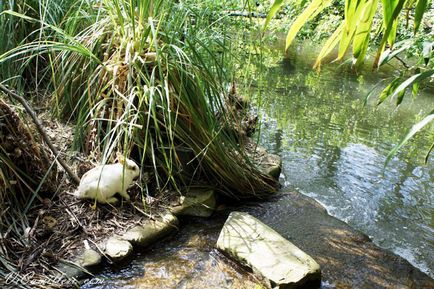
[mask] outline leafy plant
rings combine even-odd
[[[415,35],[420,28],[424,15],[428,9],[430,0],[397,0],[389,1],[369,0],[357,1],[345,0],[344,16],[339,26],[328,39],[323,46],[319,54],[314,67],[319,70],[323,60],[337,48],[337,56],[336,61],[342,60],[347,54],[351,47],[354,67],[359,67],[364,63],[374,28],[374,19],[380,6],[382,13],[382,22],[380,22],[375,34],[380,36],[379,43],[373,66],[377,68],[393,59],[397,59],[398,55],[414,44],[414,38],[406,39],[397,43],[398,24],[405,20],[407,24],[411,18],[413,22],[413,31]],[[431,50],[432,40],[428,40],[424,45],[423,59],[425,66],[420,63],[406,70],[413,75],[409,77],[402,73],[383,89],[380,94],[378,104],[382,103],[388,98],[397,98],[397,105],[401,104],[407,88],[411,86],[414,96],[418,92],[420,82],[431,78],[434,73],[433,62],[430,62]],[[292,24],[287,34],[286,43],[287,50],[302,26],[311,20],[332,3],[332,0],[313,0],[303,11]],[[428,115],[425,120],[415,125],[401,144],[392,151],[387,160],[418,131],[427,124],[426,119],[433,121]],[[265,24],[265,28],[286,1],[276,0],[270,10]],[[410,11],[414,11],[414,15],[410,17]]]

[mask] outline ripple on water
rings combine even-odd
[[[386,103],[376,109],[371,105],[363,106],[363,98],[377,80],[374,76],[366,77],[361,83],[356,75],[334,68],[326,67],[321,75],[312,72],[308,66],[297,67],[297,56],[288,60],[294,67],[289,71],[278,67],[268,70],[270,80],[265,86],[262,97],[264,105],[262,112],[265,130],[262,130],[261,143],[273,152],[282,155],[284,165],[282,175],[285,187],[298,190],[314,198],[325,206],[331,214],[343,220],[372,237],[375,242],[385,248],[403,255],[416,266],[434,277],[434,243],[433,239],[434,217],[434,156],[430,157],[431,162],[426,166],[421,165],[422,147],[429,147],[433,139],[419,137],[392,159],[385,170],[384,165],[388,152],[402,139],[421,112],[432,106],[432,98],[421,95],[414,102],[408,101],[396,111],[394,105]],[[286,92],[283,85],[275,94],[272,87],[277,82],[286,85]],[[297,91],[299,87],[303,88],[301,92]],[[288,64],[283,62],[282,67]]]

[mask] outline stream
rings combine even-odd
[[[278,154],[283,158],[283,168],[280,180],[284,190],[296,190],[319,201],[330,214],[346,222],[370,237],[374,243],[399,255],[430,276],[434,278],[434,156],[430,157],[428,164],[424,165],[424,157],[434,139],[432,126],[426,129],[396,155],[384,170],[384,164],[388,153],[406,134],[412,125],[433,108],[433,90],[426,89],[414,100],[409,93],[397,110],[394,102],[387,101],[377,108],[375,94],[364,107],[364,98],[376,83],[390,74],[394,67],[373,73],[368,66],[362,74],[356,74],[347,67],[336,64],[324,66],[320,75],[311,69],[318,50],[308,45],[295,47],[285,58],[281,49],[273,48],[258,56],[258,64],[243,69],[255,72],[247,77],[252,79],[250,95],[261,107],[260,115],[262,120],[259,142],[271,152]],[[218,216],[209,220],[184,220],[180,232],[173,238],[163,241],[148,249],[123,268],[108,268],[94,279],[88,279],[82,288],[254,288],[255,281],[241,272],[228,270],[228,264],[213,247],[225,218]],[[277,232],[285,232],[285,218],[264,213],[265,223],[272,223]],[[284,212],[286,203],[278,201],[279,212]]]
[[[408,91],[403,104],[397,109],[394,101],[387,101],[376,108],[377,95],[372,96],[367,105],[363,105],[365,97],[378,81],[393,73],[392,66],[374,74],[368,64],[362,74],[358,75],[346,67],[336,64],[323,67],[320,75],[312,69],[317,51],[308,45],[296,47],[283,61],[272,62],[276,54],[270,53],[269,65],[263,67],[265,77],[260,80],[260,88],[269,87],[273,89],[263,89],[259,96],[264,110],[262,132],[260,142],[270,151],[283,157],[283,170],[281,181],[285,188],[296,190],[315,199],[327,209],[328,213],[342,220],[371,237],[376,245],[394,252],[434,278],[434,159],[432,155],[426,166],[423,158],[434,140],[433,126],[427,128],[397,154],[384,169],[385,160],[389,152],[407,133],[413,124],[433,109],[433,88],[422,91],[415,100]]]

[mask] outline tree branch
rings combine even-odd
[[[0,89],[8,95],[16,100],[21,103],[27,112],[31,117],[36,126],[37,129],[43,140],[48,146],[60,164],[65,170],[70,177],[74,182],[75,184],[79,184],[80,180],[76,174],[72,170],[69,166],[60,156],[58,150],[54,147],[41,123],[36,114],[24,98],[8,88],[4,85],[0,83]]]

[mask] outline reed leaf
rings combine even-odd
[[[414,33],[416,33],[417,32],[419,28],[424,14],[428,5],[428,0],[418,0],[416,5],[414,19]]]
[[[294,39],[296,35],[304,24],[319,14],[325,8],[331,3],[331,0],[313,0],[308,6],[297,18],[291,26],[291,27],[287,34],[286,41],[285,50],[287,50],[291,44]]]
[[[434,111],[431,111],[423,120],[415,124],[410,130],[401,142],[391,150],[387,156],[385,164],[385,168],[395,154],[417,133],[434,120]],[[428,155],[432,148],[431,146],[431,148],[427,155]]]

